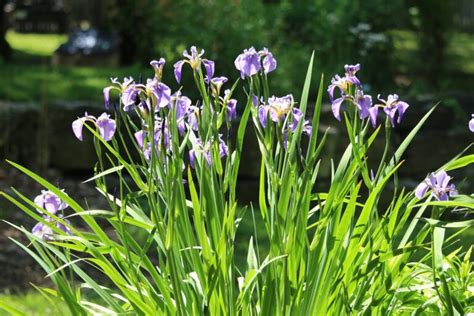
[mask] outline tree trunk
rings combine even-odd
[[[8,60],[10,59],[12,50],[9,44],[6,40],[6,34],[8,27],[8,19],[5,11],[5,7],[7,3],[7,0],[0,0],[0,54],[3,58],[4,60]]]

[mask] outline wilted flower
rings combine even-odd
[[[469,123],[469,128],[471,132],[474,132],[474,114],[472,114],[472,118]]]
[[[191,54],[190,55],[186,49],[183,53],[183,56],[187,59],[180,60],[174,64],[174,71],[175,77],[178,83],[180,83],[182,75],[182,68],[185,63],[189,64],[193,70],[198,71],[200,70],[201,62],[203,63],[205,67],[208,80],[212,79],[214,72],[214,62],[210,60],[200,58],[204,55],[204,50],[201,50],[198,54],[196,46],[192,46],[190,49]]]
[[[84,117],[79,118],[75,120],[72,124],[72,128],[75,135],[78,139],[82,141],[83,137],[82,132],[84,123],[88,121],[92,122],[98,127],[100,136],[106,141],[111,140],[116,130],[116,124],[114,120],[110,119],[110,115],[103,113],[97,118],[93,116],[87,114],[87,111]]]
[[[40,195],[39,195],[34,198],[34,202],[36,205],[52,214],[56,214],[59,210],[63,210],[69,206],[59,198],[56,194],[51,191],[47,190],[42,190]],[[37,211],[43,214],[43,210],[38,209]]]
[[[380,98],[380,95],[377,97],[383,104],[379,106],[382,106],[384,111],[389,118],[392,126],[393,128],[395,124],[395,116],[397,116],[397,123],[400,124],[402,118],[406,110],[409,106],[406,102],[400,101],[398,95],[394,94],[389,94],[387,100],[385,100]]]
[[[440,201],[444,201],[448,200],[449,196],[454,196],[458,194],[454,184],[449,184],[449,181],[453,178],[449,176],[442,170],[435,174],[432,173],[422,182],[418,185],[415,191],[415,195],[418,199],[422,199],[429,189],[432,193],[432,194],[436,199]]]

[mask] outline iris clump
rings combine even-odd
[[[346,65],[344,77],[336,75],[329,84],[321,77],[317,94],[311,91],[314,55],[310,60],[300,100],[295,100],[293,92],[278,97],[270,93],[272,72],[277,68],[277,60],[268,49],[247,48],[233,60],[239,80],[230,83],[231,76],[216,75],[219,65],[205,57],[205,51],[192,46],[173,67],[175,78],[180,84],[183,71],[191,71],[199,97],[192,99],[188,86],[174,91],[163,80],[167,62],[162,58],[150,62],[152,76],[141,83],[132,78],[114,79],[103,91],[106,112],[97,117],[86,114],[72,123],[73,134],[82,141],[84,124],[93,135],[98,161],[91,179],[109,207],[101,210],[89,209],[40,176],[17,164],[10,162],[46,188],[33,202],[16,190],[17,197],[1,193],[39,223],[31,231],[11,223],[31,240],[28,246],[15,242],[38,261],[55,286],[42,293],[63,300],[72,315],[100,314],[117,315],[340,315],[468,314],[474,312],[471,306],[474,275],[469,250],[461,249],[449,253],[444,231],[472,226],[472,220],[449,222],[450,212],[469,214],[474,208],[474,197],[455,187],[447,172],[474,164],[474,155],[463,152],[415,187],[401,187],[397,171],[403,167],[405,150],[435,108],[427,113],[392,153],[390,130],[406,116],[409,105],[394,94],[375,100],[365,93],[359,77],[360,65]],[[332,111],[337,120],[345,118],[348,140],[342,158],[332,156],[324,147],[331,135],[319,122],[326,84]],[[241,182],[240,163],[248,144],[255,144],[261,156],[244,162],[258,171],[255,203],[244,205],[236,193],[249,182]],[[380,131],[377,125],[379,110],[385,114],[385,150],[381,156],[371,148]],[[241,86],[247,98],[238,101],[234,92]],[[323,179],[320,173],[324,165],[330,165]],[[61,213],[68,207],[74,212],[69,217]],[[242,233],[250,221],[252,233]],[[311,116],[307,106],[315,100]]]
[[[392,126],[395,127],[395,118],[397,118],[396,123],[400,125],[403,115],[409,106],[406,102],[399,100],[398,94],[389,95],[387,100],[381,99],[379,94],[377,98],[380,102],[373,104],[372,96],[364,94],[363,85],[356,74],[360,69],[360,64],[354,65],[345,65],[345,75],[342,77],[336,75],[332,78],[331,83],[328,88],[328,91],[332,107],[333,115],[337,120],[341,121],[341,109],[344,102],[355,107],[361,120],[369,118],[374,128],[377,126],[377,118],[379,109],[383,109]],[[340,96],[336,99],[334,96],[336,88],[339,92]]]

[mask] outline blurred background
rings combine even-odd
[[[316,52],[316,80],[324,72],[326,87],[334,73],[343,74],[343,65],[359,63],[363,66],[359,76],[364,83],[366,93],[374,95],[396,93],[411,105],[404,121],[395,131],[394,148],[434,103],[442,103],[406,155],[406,164],[400,174],[401,180],[411,189],[429,173],[460,152],[473,138],[467,127],[474,105],[474,0],[294,0],[26,0],[22,1],[0,0],[0,190],[10,192],[9,186],[14,186],[32,198],[39,193],[39,187],[4,163],[5,158],[16,161],[38,172],[90,206],[100,207],[102,203],[92,187],[79,182],[90,176],[95,160],[95,154],[89,138],[82,144],[72,136],[70,123],[85,111],[95,114],[103,111],[102,88],[108,85],[110,77],[132,76],[137,80],[153,76],[149,61],[163,56],[168,62],[163,79],[174,90],[179,88],[173,77],[172,64],[181,57],[182,51],[192,45],[206,49],[206,57],[216,61],[216,74],[235,79],[240,75],[233,65],[234,58],[246,47],[269,48],[278,61],[277,70],[270,75],[272,93],[278,95],[293,93],[298,100],[311,51]],[[7,238],[17,234],[10,228],[1,226],[0,243],[0,266],[3,272],[0,278],[0,290],[7,288],[24,288],[44,277],[31,272],[37,269],[27,256],[18,257],[16,248]],[[243,158],[240,200],[244,203],[254,200],[258,175],[258,151],[255,144],[249,144]],[[337,157],[347,142],[330,113],[326,93],[322,129],[331,126],[332,140],[327,146],[325,157]],[[0,200],[0,218],[30,225],[18,211],[4,200]],[[474,170],[455,175],[462,188],[472,191]],[[193,79],[185,74],[182,84],[190,88]],[[189,89],[185,93],[195,100],[197,93]],[[321,174],[327,179],[329,175],[327,167]],[[315,99],[316,83],[311,98]]]

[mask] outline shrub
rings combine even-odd
[[[319,119],[325,80],[320,81],[313,116],[307,119],[313,64],[310,60],[300,101],[296,102],[291,94],[279,97],[270,95],[268,80],[278,63],[270,51],[249,48],[233,61],[242,78],[230,86],[226,77],[215,76],[214,62],[204,57],[204,52],[192,47],[174,66],[175,79],[180,83],[183,72],[191,73],[201,98],[195,102],[185,96],[183,88],[174,93],[162,80],[165,59],[150,62],[156,74],[142,85],[127,77],[122,83],[115,79],[104,91],[105,104],[111,113],[95,117],[86,114],[72,123],[76,138],[82,140],[84,127],[93,135],[98,161],[93,181],[110,206],[109,210],[87,210],[61,190],[36,174],[15,163],[10,163],[44,186],[45,190],[32,201],[16,190],[17,197],[1,194],[39,222],[32,230],[11,224],[30,238],[30,245],[17,244],[37,260],[55,285],[55,289],[40,289],[44,294],[56,296],[66,303],[72,314],[102,313],[163,314],[263,314],[285,314],[308,315],[436,313],[453,315],[472,312],[472,289],[474,282],[470,252],[443,254],[455,237],[444,238],[447,230],[472,226],[473,221],[445,222],[441,216],[454,210],[473,212],[474,198],[458,192],[447,172],[473,164],[474,155],[462,153],[422,181],[415,191],[401,187],[396,177],[405,150],[434,109],[428,112],[408,135],[393,155],[389,155],[390,133],[409,111],[409,105],[396,95],[375,99],[364,93],[357,75],[361,65],[346,65],[344,76],[334,76],[328,88],[334,117],[346,126],[349,143],[340,161],[332,159],[331,182],[326,192],[314,192],[327,133],[320,133]],[[244,214],[257,211],[252,207],[239,207],[236,194],[239,166],[249,120],[253,127],[261,154],[261,162],[258,206],[265,226],[250,236],[245,268],[238,268],[235,248],[236,234]],[[370,166],[367,159],[372,145],[381,129],[385,129],[386,148],[377,167]],[[241,82],[247,96],[234,139],[231,133],[235,126],[237,100],[232,97]],[[83,265],[88,265],[110,282],[98,282]],[[263,235],[269,239],[269,251],[263,251],[258,241]],[[392,201],[384,208],[379,201],[388,195]],[[118,184],[113,186],[109,178],[118,175]],[[112,107],[118,94],[121,106]],[[79,219],[87,229],[79,229]]]

